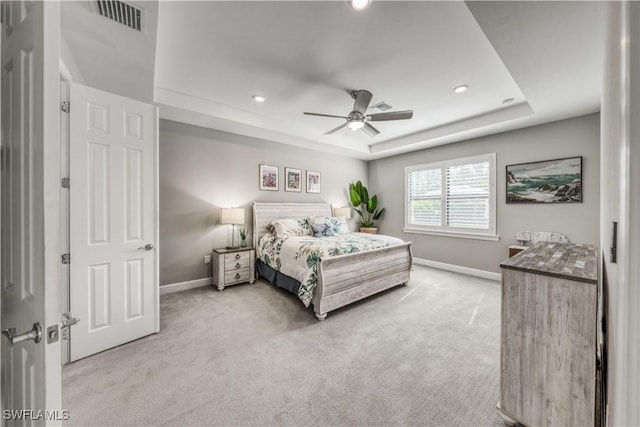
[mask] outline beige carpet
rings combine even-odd
[[[503,425],[494,407],[498,399],[500,286],[495,282],[417,266],[407,287],[398,287],[328,315],[324,322],[317,322],[311,309],[305,309],[296,297],[263,282],[226,288],[222,293],[210,286],[161,297],[161,332],[66,366],[63,371],[63,408],[71,412],[67,425],[242,425],[330,426],[381,425],[458,426]]]

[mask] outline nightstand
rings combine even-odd
[[[512,245],[510,246],[509,247],[509,257],[511,257],[519,253],[528,248],[528,246]]]
[[[219,249],[213,249],[212,260],[213,278],[218,290],[221,291],[227,286],[249,282],[251,284],[255,282],[255,249],[251,247],[246,248],[228,249],[221,248]]]

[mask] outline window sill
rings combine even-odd
[[[403,232],[415,234],[421,234],[448,237],[491,241],[500,241],[500,235],[493,235],[470,233],[457,232],[441,231],[429,230],[414,228],[404,227]]]

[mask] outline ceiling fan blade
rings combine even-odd
[[[362,131],[368,135],[368,136],[373,137],[380,133],[377,129],[368,123],[365,122],[364,125],[365,126],[361,128]]]
[[[324,134],[325,135],[331,134],[347,126],[348,122],[345,122],[345,123],[329,131]]]
[[[307,112],[305,112],[302,114],[308,115],[319,116],[323,117],[327,117],[338,118],[347,119],[347,117],[345,116],[341,116],[324,114]]]
[[[354,106],[354,110],[364,115],[369,105],[372,98],[371,92],[364,90],[358,90],[356,94]]]
[[[411,119],[413,115],[413,110],[407,110],[405,111],[387,112],[368,115],[367,118],[368,121],[381,121],[396,120]]]

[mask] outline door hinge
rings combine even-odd
[[[62,259],[62,264],[70,264],[70,254],[68,253],[64,254],[63,253],[61,257]]]
[[[70,189],[70,178],[66,177],[67,178],[62,178],[61,183],[62,188],[69,189]]]
[[[70,102],[68,101],[62,101],[60,107],[61,111],[66,112],[64,113],[69,113],[70,111]]]

